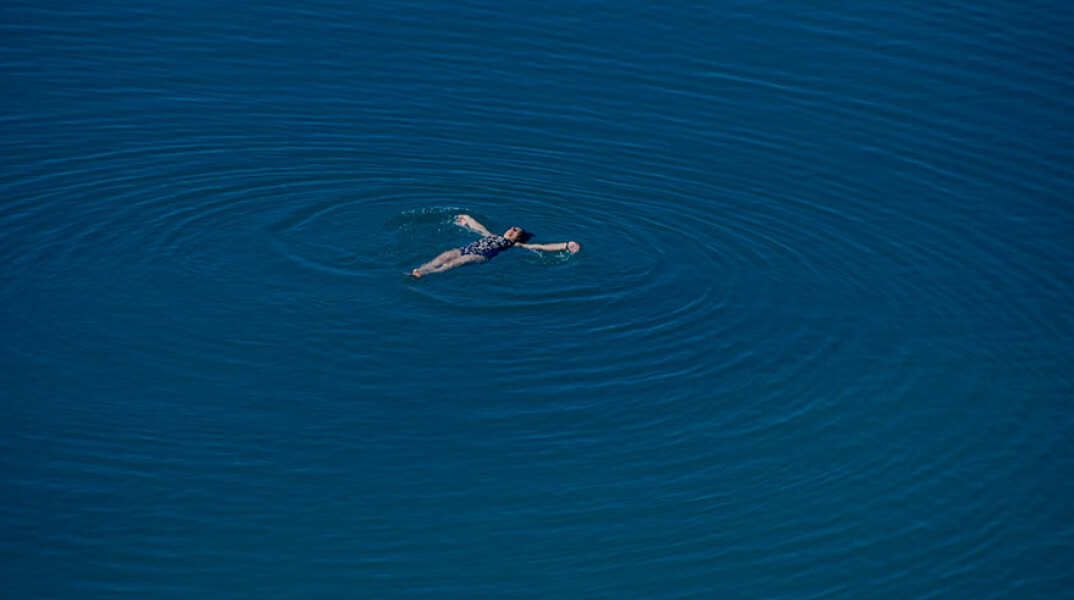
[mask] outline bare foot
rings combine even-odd
[[[571,241],[567,243],[567,248],[570,252],[572,254],[579,252],[580,246],[577,242]]]
[[[420,273],[418,269],[413,269],[411,273],[411,276],[416,279],[421,278],[424,274]]]

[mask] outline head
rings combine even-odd
[[[513,242],[524,242],[529,236],[524,230],[518,227],[512,227],[503,234],[503,237]]]

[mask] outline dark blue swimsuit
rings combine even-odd
[[[514,246],[514,242],[507,239],[502,236],[486,236],[461,248],[461,255],[481,255],[488,259],[490,259],[502,251]]]

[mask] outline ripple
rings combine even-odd
[[[454,571],[472,564],[477,575],[519,564],[573,576],[608,596],[630,596],[623,580],[682,595],[760,572],[759,595],[852,597],[868,579],[886,596],[1002,594],[1026,585],[1012,555],[1047,556],[1064,544],[1033,530],[1061,522],[1069,420],[1056,400],[1073,382],[1060,349],[1074,326],[1068,277],[1070,113],[1063,20],[945,2],[926,10],[866,7],[844,12],[747,4],[715,8],[553,6],[538,16],[505,4],[436,10],[414,2],[383,10],[263,7],[170,25],[184,8],[145,22],[112,14],[12,8],[42,21],[4,27],[25,47],[5,51],[13,92],[0,123],[9,160],[0,205],[1,316],[10,328],[8,393],[28,397],[5,408],[30,433],[8,436],[4,461],[19,494],[65,508],[37,518],[68,531],[51,538],[21,524],[36,514],[25,501],[6,520],[62,558],[113,547],[107,532],[120,532],[124,546],[90,562],[90,588],[116,591],[130,575],[151,594],[179,554],[213,567],[189,592],[237,575],[237,561],[273,570],[295,546],[325,549],[293,567],[398,587],[474,595]],[[410,281],[409,269],[474,237],[451,222],[462,211],[498,231],[516,224],[536,233],[535,242],[580,241],[581,254],[508,251],[489,264]]]

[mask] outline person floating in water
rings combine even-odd
[[[523,242],[527,237],[526,231],[518,227],[511,227],[502,236],[494,235],[483,225],[467,214],[456,216],[455,223],[478,233],[485,237],[465,246],[444,252],[429,262],[411,272],[412,277],[419,278],[429,273],[440,273],[463,265],[487,262],[502,251],[516,246],[533,250],[552,251],[568,251],[573,254],[580,250],[580,245],[574,241],[543,244],[529,244]]]

